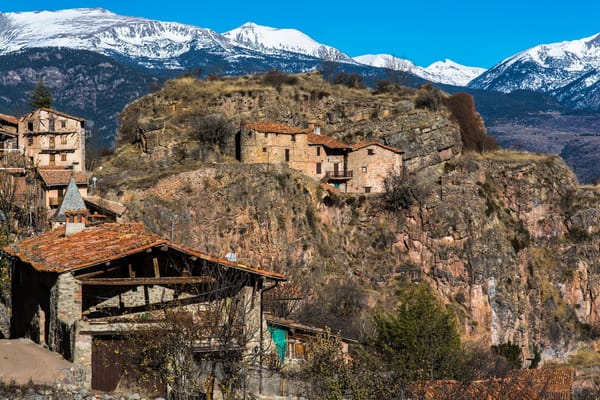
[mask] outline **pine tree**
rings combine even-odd
[[[34,109],[43,108],[51,108],[52,103],[53,99],[51,94],[42,81],[40,80],[32,93],[29,105]]]

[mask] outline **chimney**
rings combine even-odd
[[[314,134],[318,135],[322,134],[321,133],[320,125],[318,121],[316,121],[314,120],[309,122],[308,127],[312,130]]]
[[[65,228],[65,236],[69,236],[80,232],[84,230],[86,226],[86,222],[88,213],[89,213],[87,209],[79,209],[75,210],[70,210],[65,212],[66,221]]]

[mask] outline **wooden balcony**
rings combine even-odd
[[[353,176],[353,172],[351,171],[326,171],[326,178],[331,181],[336,181],[336,180],[340,181],[347,180],[351,179]]]

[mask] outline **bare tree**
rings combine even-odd
[[[412,62],[406,59],[396,57],[393,55],[389,55],[386,59],[384,66],[386,68],[386,72],[388,79],[392,84],[397,86],[405,84],[407,80],[414,65]]]

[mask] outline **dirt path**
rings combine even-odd
[[[43,383],[50,384],[63,378],[65,374],[65,370],[72,367],[72,363],[65,360],[58,354],[45,349],[29,340],[25,339],[16,339],[12,340],[0,340],[0,381],[8,383],[12,381],[22,384],[32,381],[39,384]]]

